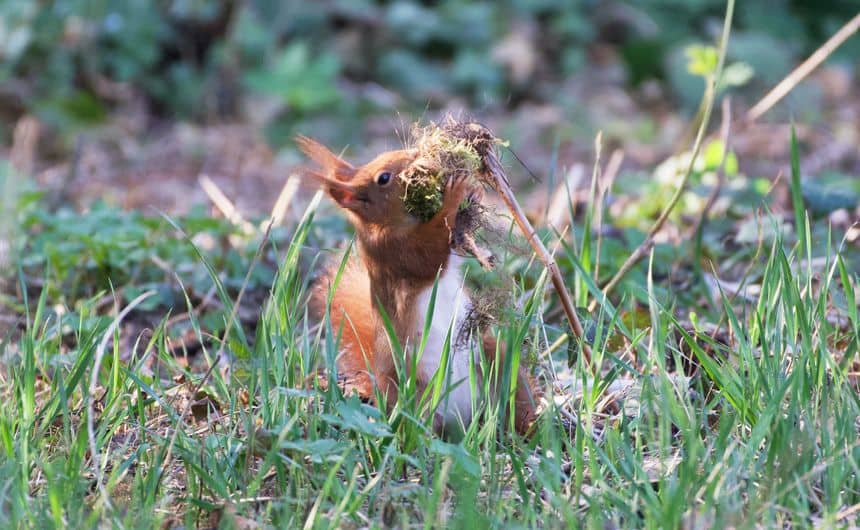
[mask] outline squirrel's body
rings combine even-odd
[[[478,192],[463,179],[450,179],[445,188],[442,209],[426,222],[420,222],[404,210],[402,184],[397,177],[417,156],[413,150],[392,151],[381,155],[365,166],[356,169],[313,140],[299,137],[301,148],[324,169],[324,173],[310,172],[311,176],[322,182],[330,197],[345,210],[356,229],[359,259],[350,258],[332,296],[330,311],[332,330],[342,330],[337,367],[341,377],[363,397],[373,399],[375,384],[390,404],[396,402],[398,378],[391,343],[380,308],[387,317],[410,365],[421,344],[434,284],[436,288],[434,314],[416,370],[419,393],[423,391],[439,368],[447,369],[442,393],[444,397],[437,410],[433,425],[439,431],[460,423],[468,426],[473,412],[469,376],[473,362],[479,379],[481,374],[477,343],[481,342],[487,359],[495,359],[496,341],[467,325],[472,302],[464,288],[459,256],[452,254],[450,236],[461,202],[478,200]],[[535,419],[536,393],[529,377],[520,370],[515,401],[515,426],[523,433]],[[325,272],[313,292],[312,307],[321,316],[337,267]],[[443,352],[450,335],[448,366],[442,367]]]
[[[450,336],[450,344],[448,369],[443,385],[443,395],[446,395],[438,412],[443,423],[447,426],[461,420],[467,426],[471,418],[471,395],[469,381],[470,363],[481,361],[472,357],[472,351],[476,351],[474,341],[471,337],[467,318],[471,311],[471,301],[463,285],[464,280],[460,268],[461,257],[452,255],[440,276],[436,288],[434,310],[425,347],[418,365],[419,376],[426,381],[432,378],[438,367],[442,366],[444,345]],[[416,305],[417,313],[414,336],[420,342],[429,308],[433,290],[432,285],[419,294]]]

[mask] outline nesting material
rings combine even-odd
[[[432,123],[426,127],[413,128],[413,145],[419,152],[416,162],[404,171],[402,177],[408,186],[404,199],[408,210],[421,219],[428,219],[441,208],[442,198],[447,180],[458,174],[474,180],[496,191],[510,211],[514,220],[545,267],[558,294],[574,335],[580,342],[587,364],[591,365],[591,349],[585,341],[584,332],[565,284],[554,258],[537,235],[515,198],[500,162],[496,148],[501,142],[485,127],[477,123],[457,120],[449,116],[440,125]],[[484,267],[492,267],[491,255],[475,244],[475,230],[469,227],[468,219],[476,219],[474,224],[479,227],[486,224],[480,210],[468,211],[472,208],[480,208],[479,200],[471,201],[462,206],[451,234],[452,249],[456,252],[468,253],[476,256]]]
[[[434,123],[424,127],[416,126],[412,130],[413,147],[419,151],[419,157],[400,175],[406,185],[404,200],[407,211],[423,221],[429,220],[442,206],[445,183],[452,178],[474,178],[481,166],[480,158],[474,148],[464,140],[452,136],[443,128]]]
[[[485,128],[479,124],[459,121],[449,115],[439,123],[432,122],[424,126],[416,124],[411,131],[410,146],[418,151],[418,158],[399,175],[406,185],[404,199],[406,210],[422,221],[428,221],[441,209],[446,183],[451,179],[465,179],[473,181],[476,190],[488,183],[483,160],[488,150],[501,143]],[[489,226],[486,210],[477,198],[473,198],[461,204],[451,236],[452,249],[457,253],[474,255],[485,268],[492,268],[492,254],[479,247],[476,242],[476,231]]]
[[[501,142],[491,135],[487,129],[475,123],[460,122],[449,116],[444,119],[441,124],[431,123],[425,126],[415,125],[411,133],[410,147],[418,150],[419,154],[417,158],[401,175],[406,185],[404,202],[408,211],[423,221],[429,220],[441,207],[446,182],[452,178],[474,179],[476,184],[480,184],[484,175],[482,157],[488,148]]]

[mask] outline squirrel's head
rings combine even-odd
[[[328,195],[342,208],[346,211],[354,225],[359,229],[372,227],[378,230],[406,228],[417,225],[419,221],[407,212],[404,203],[405,185],[400,175],[417,156],[417,152],[411,149],[390,151],[381,154],[363,166],[355,167],[335,154],[319,142],[303,136],[298,136],[296,140],[302,151],[320,167],[320,171],[310,170],[303,173],[322,184]]]

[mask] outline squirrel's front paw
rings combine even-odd
[[[483,196],[484,190],[480,187],[472,187],[469,191],[466,197],[465,202],[466,207],[479,204],[483,200]]]
[[[446,216],[456,212],[465,201],[472,203],[480,201],[481,190],[473,184],[470,178],[466,177],[452,177],[446,182],[445,189],[443,193],[443,205],[442,210],[445,212]]]

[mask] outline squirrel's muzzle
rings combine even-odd
[[[369,201],[366,191],[363,186],[357,184],[352,182],[336,180],[317,172],[308,172],[307,174],[322,185],[329,196],[341,207],[353,211],[357,211],[365,206]]]

